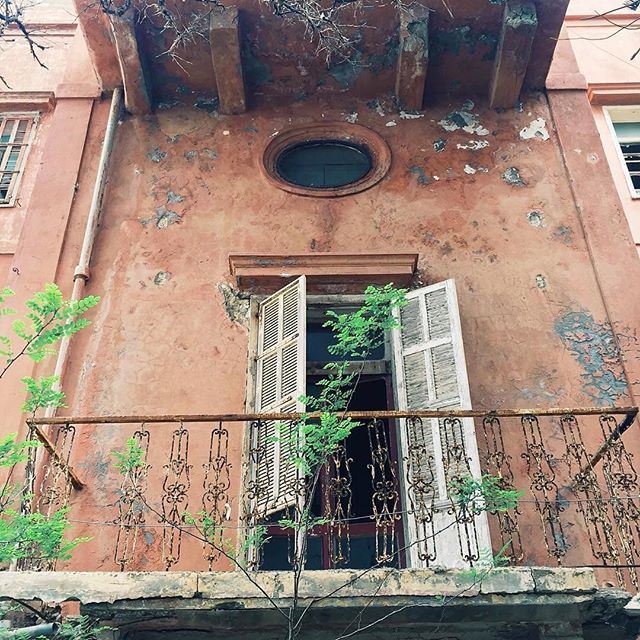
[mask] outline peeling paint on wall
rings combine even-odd
[[[155,275],[154,279],[154,283],[158,286],[163,286],[171,279],[172,275],[169,271],[160,271]]]
[[[437,154],[438,153],[444,151],[445,148],[447,144],[447,140],[442,138],[438,138],[440,139],[435,140],[433,144],[433,147]]]
[[[488,168],[480,166],[478,167],[474,167],[468,164],[466,164],[463,169],[463,171],[467,174],[472,175],[476,173],[488,173]]]
[[[510,5],[505,17],[505,24],[511,28],[517,29],[523,26],[537,26],[538,22],[535,7],[526,3],[522,3],[511,7]]]
[[[569,352],[574,356],[584,371],[581,376],[584,392],[599,405],[612,405],[622,396],[628,394],[628,387],[621,362],[619,349],[609,323],[597,323],[590,314],[583,312],[568,312],[556,320],[554,327],[556,332]]]
[[[414,165],[409,168],[409,173],[416,176],[416,182],[421,186],[425,186],[430,183],[430,179],[426,174],[423,168],[417,165]]]
[[[249,43],[245,39],[245,43],[242,49],[242,54],[243,66],[249,86],[254,89],[264,84],[272,82],[273,78],[271,68],[256,56]]]
[[[450,112],[446,117],[437,123],[447,131],[452,132],[460,129],[468,133],[483,136],[489,135],[490,132],[480,124],[478,116],[471,112],[475,105],[473,101],[469,100],[464,103],[461,109]]]
[[[167,192],[167,202],[170,203],[179,203],[184,201],[185,197],[170,190],[170,191]]]
[[[522,187],[526,186],[526,182],[524,180],[520,175],[518,169],[514,167],[509,167],[501,176],[504,181],[508,184],[513,186]]]
[[[223,298],[223,305],[227,315],[232,322],[240,324],[244,326],[248,326],[248,319],[250,304],[250,296],[239,291],[225,282],[219,282],[217,287]]]
[[[485,148],[489,146],[489,142],[485,140],[471,140],[464,144],[458,143],[456,146],[457,149],[462,150],[469,150],[476,151]]]
[[[153,224],[159,229],[165,229],[170,225],[182,222],[182,216],[176,212],[168,209],[163,205],[155,209],[155,213],[152,217],[141,219],[141,225],[146,226]]]
[[[404,119],[408,120],[421,118],[424,117],[424,113],[412,112],[400,111],[399,114],[400,119]]]
[[[153,162],[158,163],[167,157],[167,153],[161,150],[159,147],[156,147],[145,155]]]
[[[377,74],[385,69],[389,69],[395,67],[398,58],[399,38],[399,34],[395,32],[386,42],[384,46],[384,52],[380,54],[373,54],[368,56],[367,66],[373,74]]]
[[[549,134],[546,127],[546,122],[542,117],[535,119],[527,126],[521,129],[519,133],[521,139],[537,139],[543,141],[549,140]]]
[[[329,66],[328,71],[329,75],[333,77],[343,89],[348,89],[354,83],[365,68],[362,61],[362,53],[357,50],[350,60],[343,60]]]
[[[527,213],[527,220],[530,225],[537,228],[541,227],[545,227],[546,225],[543,213],[541,211],[533,210]]]
[[[205,111],[209,113],[217,113],[219,106],[219,99],[217,96],[211,97],[198,96],[194,102],[194,107]]]
[[[430,55],[434,62],[444,54],[460,55],[463,50],[470,53],[474,53],[479,49],[485,49],[483,60],[494,60],[498,41],[498,34],[495,32],[474,29],[468,25],[464,25],[451,29],[436,29],[431,36]]]
[[[574,243],[574,238],[573,229],[566,225],[560,225],[556,227],[553,233],[553,237],[563,242],[564,244],[571,245]]]

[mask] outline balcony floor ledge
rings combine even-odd
[[[309,617],[309,624],[325,625],[329,612],[332,627],[352,618],[355,611],[367,605],[367,614],[381,616],[398,607],[408,607],[393,617],[393,626],[439,624],[444,597],[448,602],[446,619],[457,624],[538,624],[571,620],[581,624],[598,623],[620,613],[632,597],[624,590],[597,587],[593,570],[531,567],[492,569],[481,582],[468,570],[412,569],[396,570],[372,570],[363,576],[360,570],[304,571],[299,589],[303,604],[349,583],[331,596],[315,603]],[[73,600],[81,602],[81,610],[114,624],[138,627],[159,619],[170,628],[193,628],[246,630],[275,627],[283,621],[267,598],[239,572],[7,572],[0,572],[0,597],[58,603]],[[279,607],[290,605],[293,585],[291,572],[259,572],[256,576],[261,587]]]

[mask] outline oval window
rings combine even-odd
[[[276,172],[284,180],[291,184],[302,187],[321,189],[334,189],[355,183],[363,179],[372,170],[373,164],[371,156],[365,148],[359,145],[339,140],[317,140],[300,143],[287,148],[281,152],[276,161]]]

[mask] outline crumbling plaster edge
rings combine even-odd
[[[84,604],[112,604],[118,601],[164,599],[205,600],[209,601],[238,600],[252,601],[255,606],[271,606],[263,594],[243,576],[236,571],[221,572],[0,572],[0,598],[14,598],[52,602],[77,600]],[[367,598],[375,592],[380,600],[411,597],[425,599],[456,595],[466,599],[478,596],[508,596],[518,594],[558,594],[584,596],[598,591],[593,569],[525,568],[495,568],[478,584],[478,577],[468,571],[460,570],[406,569],[389,572],[383,569],[372,571],[335,594],[330,600]],[[330,591],[353,580],[361,572],[349,570],[305,572],[300,587],[300,596],[304,598]],[[291,572],[262,572],[257,575],[261,586],[269,596],[277,600],[286,600],[292,593]]]

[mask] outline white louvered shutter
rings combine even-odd
[[[452,478],[468,475],[481,476],[473,418],[455,422],[439,419],[425,419],[421,421],[400,420],[398,425],[403,467],[402,475],[406,510],[410,512],[404,520],[410,542],[410,560],[413,567],[432,565],[455,567],[468,565],[464,556],[477,555],[478,551],[489,547],[488,525],[484,514],[477,516],[471,526],[456,523],[447,489]],[[400,326],[393,331],[395,385],[399,410],[471,409],[469,389],[455,285],[452,279],[434,285],[409,292],[406,305],[395,313]]]
[[[300,412],[305,408],[300,399],[306,392],[306,279],[302,276],[263,301],[259,307],[259,319],[255,405],[258,413],[277,413]],[[261,422],[256,434],[257,442],[253,445],[263,451],[255,470],[255,479],[260,489],[258,493],[258,510],[264,517],[296,504],[296,487],[300,469],[295,463],[296,434],[290,430],[296,428],[291,425],[274,421]]]

